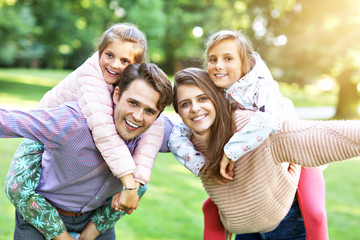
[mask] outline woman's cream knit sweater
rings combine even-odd
[[[203,185],[210,197],[218,206],[222,222],[227,230],[232,233],[268,232],[276,228],[288,212],[292,204],[297,188],[301,169],[300,165],[307,167],[312,167],[360,156],[360,121],[311,121],[294,119],[285,122],[281,130],[275,135],[270,136],[267,140],[256,149],[246,154],[235,163],[235,179],[225,186],[219,185],[212,180],[203,181]],[[238,132],[248,121],[253,112],[237,110],[234,115]],[[201,146],[204,139],[199,136],[193,139],[195,146]]]

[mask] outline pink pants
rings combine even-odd
[[[302,167],[297,192],[297,197],[304,221],[306,233],[306,240],[329,240],[328,234],[326,212],[325,205],[325,185],[322,171],[319,167],[313,168],[306,168]],[[226,240],[226,232],[221,222],[216,204],[209,198],[204,201],[202,209],[204,216],[204,240]]]

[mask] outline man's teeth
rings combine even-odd
[[[193,121],[198,121],[205,118],[206,116],[207,115],[203,115],[193,118]]]
[[[139,128],[139,126],[132,123],[126,120],[125,120],[127,124],[134,128]]]

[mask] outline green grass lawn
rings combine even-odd
[[[140,202],[138,209],[132,215],[120,220],[116,226],[117,238],[129,240],[138,239],[144,240],[175,239],[182,240],[186,239],[195,240],[202,239],[203,222],[201,208],[202,203],[207,197],[199,180],[178,163],[170,153],[160,153],[155,163],[148,191]],[[360,180],[358,173],[360,166],[360,160],[352,160],[343,162],[331,164],[324,172],[326,183],[326,204],[328,219],[330,240],[352,240],[359,239],[360,231],[358,226],[360,220]],[[35,107],[42,95],[61,79],[67,75],[70,71],[51,71],[20,69],[0,70],[0,106],[10,105],[15,107],[30,106]],[[14,208],[6,197],[4,191],[0,196],[0,240],[12,239],[14,224]],[[20,141],[19,139],[0,139],[0,185],[3,186],[12,156]],[[307,106],[311,101],[300,100],[306,98],[306,92],[297,91],[292,95],[291,90],[286,89],[286,96],[296,96],[295,106],[305,106],[300,103],[305,102]],[[335,99],[331,94],[315,96],[312,93],[312,99],[317,99],[317,103],[329,103],[329,99]]]

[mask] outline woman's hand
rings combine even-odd
[[[220,163],[220,175],[226,179],[231,180],[233,180],[234,173],[233,170],[235,162],[231,161],[226,155],[225,153],[224,153]]]

